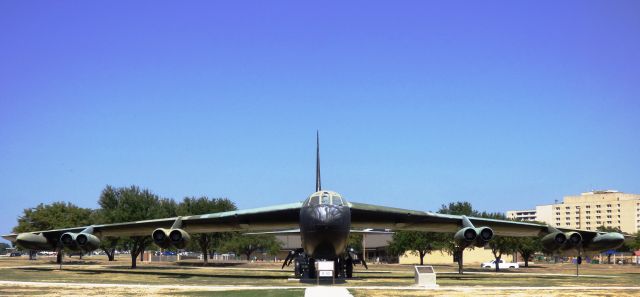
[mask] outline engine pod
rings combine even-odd
[[[170,247],[171,246],[171,242],[169,238],[169,236],[170,230],[162,228],[157,228],[159,229],[154,230],[152,234],[152,238],[155,244],[159,247],[165,249]]]
[[[79,248],[87,252],[93,251],[99,248],[101,243],[100,239],[96,236],[91,234],[81,233],[77,235],[76,236],[75,240]]]
[[[475,240],[477,236],[477,232],[476,232],[475,228],[469,227],[465,227],[456,232],[454,236],[454,240],[458,245],[462,247],[466,247],[473,243]]]
[[[181,229],[172,229],[169,234],[169,238],[172,245],[177,248],[181,249],[185,248],[188,244],[190,240],[190,235],[185,231]]]

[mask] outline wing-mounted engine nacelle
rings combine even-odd
[[[88,252],[93,251],[99,248],[101,241],[97,236],[87,233],[78,233],[66,232],[60,236],[60,241],[63,247],[75,251],[81,251]]]
[[[545,235],[541,240],[541,241],[543,248],[546,252],[554,252],[560,249],[564,245],[567,240],[567,236],[564,233],[560,232],[556,232]]]
[[[181,229],[168,229],[160,228],[155,230],[152,234],[153,239],[155,244],[161,248],[165,249],[172,246],[181,249],[186,247],[190,240],[190,235],[185,231]]]
[[[169,235],[170,229],[159,228],[155,230],[154,230],[152,234],[152,238],[155,244],[159,247],[165,249],[171,247],[171,243],[169,239]]]
[[[181,229],[173,229],[169,234],[170,241],[173,246],[179,249],[181,249],[185,248],[188,244],[191,238],[189,234],[185,231]]]
[[[87,251],[88,252],[93,251],[99,248],[101,243],[100,239],[96,236],[91,234],[81,233],[76,236],[75,240],[77,244],[83,251]]]
[[[454,242],[461,247],[466,247],[470,245],[475,243],[478,234],[477,233],[476,229],[472,227],[465,227],[456,232],[454,236]]]
[[[76,240],[78,233],[67,232],[63,234],[62,234],[60,238],[60,241],[63,247],[70,250],[76,251],[80,250],[80,248]]]
[[[610,232],[608,233],[603,233],[596,235],[593,239],[589,241],[584,243],[585,250],[596,251],[601,251],[619,248],[619,247],[623,245],[625,240],[624,235],[616,232]]]
[[[477,235],[476,238],[475,243],[474,243],[476,247],[482,247],[486,245],[493,237],[494,233],[492,229],[488,227],[480,227],[475,229]]]
[[[562,249],[566,249],[565,250],[579,247],[583,240],[582,236],[580,233],[576,232],[566,232],[565,234],[567,238],[567,239]]]

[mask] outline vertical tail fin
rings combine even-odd
[[[316,159],[316,192],[320,191],[322,190],[321,186],[320,167],[320,158],[319,139],[319,131],[317,131],[317,140]]]

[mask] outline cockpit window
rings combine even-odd
[[[330,199],[330,195],[326,193],[321,196],[321,203],[322,205],[326,205],[331,204]]]
[[[310,197],[308,202],[308,206],[314,206],[319,204],[319,196],[313,196],[311,197]]]
[[[342,198],[339,196],[333,195],[332,198],[332,204],[338,206],[342,206],[343,204]]]

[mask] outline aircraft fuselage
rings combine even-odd
[[[337,193],[328,191],[320,191],[311,195],[300,209],[300,230],[302,246],[306,254],[315,259],[328,260],[332,260],[345,253],[351,222],[351,214],[350,209],[346,202]],[[322,198],[326,199],[324,204]],[[313,201],[313,199],[318,199],[318,201]]]

